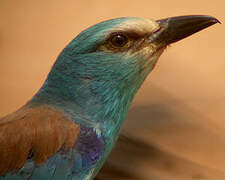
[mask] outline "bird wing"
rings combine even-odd
[[[64,114],[60,112],[53,108],[46,105],[31,108],[28,106],[24,106],[19,110],[1,119],[0,120],[0,176],[4,176],[9,172],[14,173],[21,169],[30,157],[32,156],[32,161],[34,161],[35,165],[39,165],[43,163],[50,157],[54,154],[58,152],[62,147],[67,150],[73,147],[79,133],[80,129],[78,125],[66,118]]]

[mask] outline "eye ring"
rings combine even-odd
[[[117,48],[121,48],[125,46],[128,42],[128,37],[123,34],[119,33],[115,34],[113,34],[110,39],[111,44],[115,47]]]

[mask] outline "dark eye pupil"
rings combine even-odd
[[[127,37],[123,35],[119,34],[115,35],[114,35],[111,40],[111,42],[114,46],[119,47],[123,47],[128,41]]]

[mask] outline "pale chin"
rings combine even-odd
[[[152,54],[148,57],[146,58],[146,62],[147,62],[145,66],[147,68],[151,67],[151,70],[154,69],[154,68],[160,57],[166,48],[167,47],[165,47],[158,49],[152,56]]]

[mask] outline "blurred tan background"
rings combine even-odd
[[[125,135],[134,136],[154,150],[146,154],[142,151],[133,151],[132,147],[121,145],[119,149],[124,149],[125,155],[121,154],[121,170],[126,162],[132,161],[127,168],[131,172],[138,172],[141,180],[168,180],[199,179],[220,180],[225,179],[225,63],[225,28],[224,24],[217,24],[173,45],[162,56],[158,64],[138,93],[133,104],[124,127]],[[20,107],[34,95],[43,83],[53,63],[60,52],[76,35],[87,27],[106,19],[124,16],[136,16],[157,19],[180,15],[200,14],[211,15],[219,19],[222,23],[225,22],[225,0],[190,0],[186,1],[176,0],[164,1],[138,0],[123,0],[105,1],[101,0],[71,1],[50,0],[42,1],[22,0],[18,1],[6,0],[0,0],[0,81],[0,116],[4,116]],[[128,153],[140,155],[140,159],[122,159]]]

